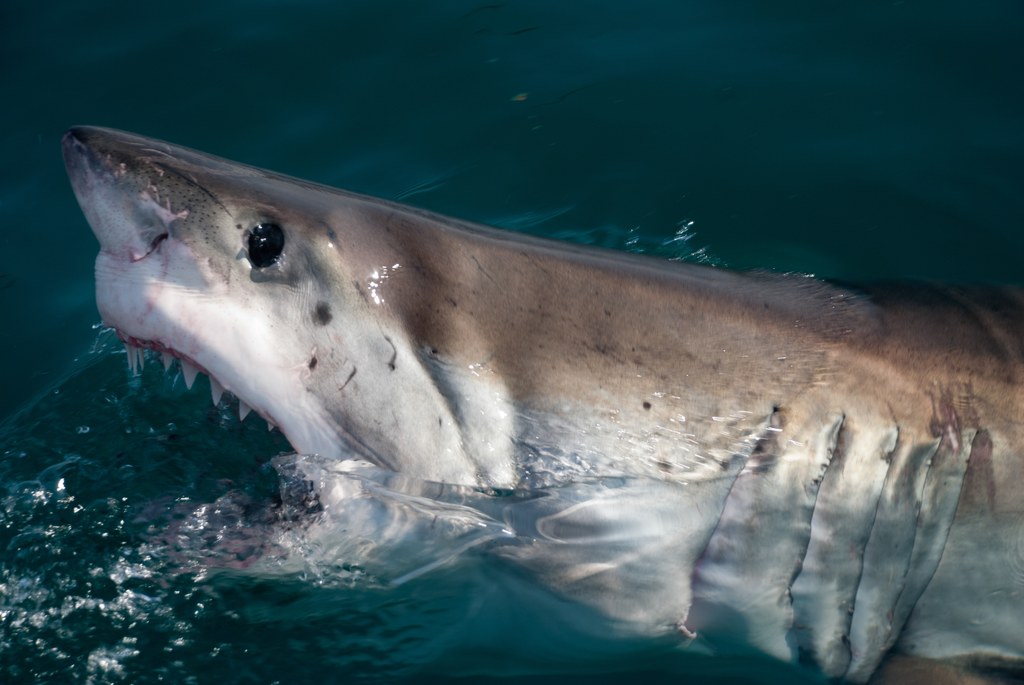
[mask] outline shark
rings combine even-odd
[[[101,247],[95,264],[97,305],[103,320],[124,342],[133,366],[148,349],[179,365],[189,386],[199,372],[209,376],[214,403],[226,392],[281,431],[295,450],[353,470],[363,464],[400,482],[469,489],[461,501],[530,539],[531,544],[498,546],[495,553],[528,570],[540,585],[602,613],[628,633],[678,637],[680,646],[716,654],[757,652],[842,682],[1010,682],[1024,676],[1024,290],[1010,286],[942,286],[924,283],[841,285],[801,275],[735,271],[541,239],[478,225],[267,171],[142,136],[105,128],[75,127],[63,137],[63,155],[73,190]]]

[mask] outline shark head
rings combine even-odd
[[[423,340],[413,339],[388,302],[392,281],[403,279],[408,256],[391,232],[379,229],[393,210],[387,204],[250,167],[136,135],[105,129],[82,127],[69,130],[63,139],[63,154],[74,192],[101,246],[95,265],[98,308],[103,320],[128,346],[130,364],[147,348],[164,354],[165,365],[177,358],[189,385],[198,370],[209,375],[215,402],[223,389],[238,397],[243,418],[249,407],[282,431],[297,452],[332,457],[359,457],[381,466],[431,480],[476,482],[481,470],[467,454],[448,400],[438,391],[423,360]]]

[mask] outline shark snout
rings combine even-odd
[[[139,261],[152,252],[168,234],[168,228],[173,221],[187,216],[187,210],[173,210],[156,197],[148,177],[126,161],[123,153],[124,143],[115,132],[76,126],[66,132],[62,142],[65,165],[75,195],[101,247],[101,251],[130,262]]]

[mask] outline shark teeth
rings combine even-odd
[[[125,346],[126,358],[131,375],[138,375],[143,371],[145,350],[149,349],[160,353],[161,359],[165,372],[170,370],[175,360],[179,362],[182,377],[187,389],[191,390],[198,375],[202,372],[209,376],[211,399],[215,407],[219,405],[227,390],[218,380],[182,355],[158,342],[149,341],[126,335],[120,331],[115,331]],[[238,397],[238,410],[239,420],[243,421],[254,409]],[[280,430],[276,423],[264,416],[269,431]]]
[[[191,389],[198,374],[198,369],[193,365],[181,358],[179,361],[181,368],[183,378],[187,389]]]
[[[144,349],[128,342],[124,342],[126,352],[127,362],[132,375],[137,375],[142,372],[144,365]]]
[[[214,378],[211,376],[209,377],[211,392],[211,396],[214,406],[219,404],[224,392],[224,390],[220,383]]]
[[[135,361],[136,359],[134,347],[129,342],[124,342],[126,357],[129,369],[132,375],[136,375]]]

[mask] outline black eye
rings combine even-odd
[[[284,233],[281,227],[274,223],[259,223],[251,229],[248,239],[248,253],[251,263],[258,268],[264,268],[272,265],[279,259],[284,245]]]

